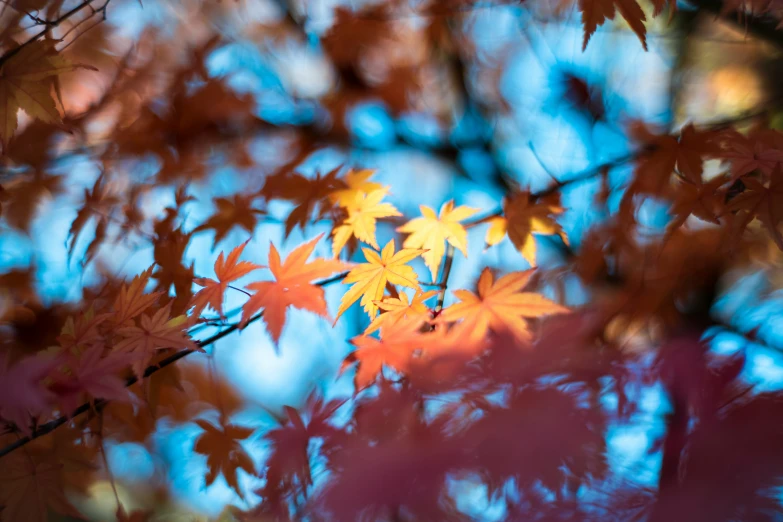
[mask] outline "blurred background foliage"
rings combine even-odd
[[[708,124],[764,111],[779,129],[783,34],[745,25],[733,15],[720,17],[710,2],[681,3],[669,21],[665,15],[648,22],[648,52],[621,19],[600,28],[583,52],[581,16],[574,5],[549,1],[402,1],[391,16],[386,2],[338,0],[112,0],[105,21],[74,39],[67,49],[74,59],[99,69],[61,78],[62,98],[71,134],[57,133],[35,122],[23,121],[0,178],[5,190],[28,196],[6,215],[0,231],[0,265],[5,293],[32,281],[38,310],[80,302],[86,288],[109,277],[134,276],[160,257],[182,255],[181,268],[209,276],[218,251],[227,251],[251,237],[245,257],[261,262],[274,242],[284,255],[303,241],[332,228],[318,221],[285,237],[285,219],[296,204],[276,201],[258,210],[246,224],[234,227],[237,200],[222,206],[217,198],[257,194],[269,177],[294,167],[308,180],[341,166],[378,169],[373,179],[392,188],[389,198],[405,216],[417,216],[419,204],[437,208],[449,199],[487,211],[495,210],[510,185],[539,190],[608,164],[607,176],[571,184],[562,190],[562,224],[571,245],[578,249],[588,229],[616,209],[633,167],[626,159],[633,146],[626,124],[637,118],[663,130],[676,131],[688,122]],[[369,320],[354,308],[333,328],[314,315],[292,309],[277,352],[260,322],[215,344],[207,358],[188,360],[159,373],[183,372],[191,386],[180,400],[199,402],[211,370],[224,382],[223,402],[230,404],[232,422],[258,428],[242,445],[259,464],[270,451],[263,433],[275,426],[285,404],[300,408],[314,389],[329,399],[352,394],[351,373],[335,378],[344,358],[353,349],[346,340],[365,329]],[[192,449],[201,428],[183,418],[151,418],[150,437],[143,443],[114,441],[106,453],[119,495],[129,511],[158,504],[154,521],[231,520],[225,506],[253,507],[260,480],[240,473],[241,499],[220,476],[209,488],[204,485],[206,458]],[[721,332],[712,343],[717,354],[749,350],[742,377],[759,392],[783,389],[783,313],[779,254],[769,249],[727,281],[715,311],[737,330]],[[638,389],[639,409],[625,422],[606,427],[607,466],[644,486],[655,487],[661,454],[652,447],[669,407],[658,383]],[[506,271],[529,267],[508,240],[493,248],[484,248],[485,225],[469,230],[469,256],[455,259],[449,287],[471,289],[484,265]],[[148,239],[162,233],[148,224],[164,222],[183,182],[194,199],[180,216],[182,230],[194,231],[184,253],[156,252]],[[87,192],[107,169],[115,172],[106,188],[109,194],[135,190],[132,208],[117,209],[106,199],[83,232],[69,239],[69,230]],[[503,520],[504,514],[479,482],[464,479],[454,483],[459,508],[484,520]],[[101,479],[73,503],[96,520],[111,520],[116,508],[110,482]],[[546,284],[544,292],[577,306],[589,298],[577,277],[567,274]],[[561,238],[536,237],[540,266],[549,269],[568,263]],[[663,230],[669,218],[666,206],[653,201],[641,208],[639,219],[652,232]],[[129,229],[113,216],[138,213],[139,229]],[[336,285],[325,290],[333,313],[343,290]],[[393,238],[393,222],[379,225],[378,242]],[[244,296],[228,292],[226,310],[242,306]],[[48,157],[38,157],[33,144],[48,141]],[[35,182],[18,182],[18,170],[30,171]],[[43,318],[39,313],[29,326],[31,339]],[[740,334],[753,331],[760,343],[752,343]],[[97,230],[111,240],[93,244]],[[607,206],[598,205],[596,195],[606,192]],[[319,244],[317,254],[330,256],[328,245]],[[16,16],[13,9],[2,8],[5,20]],[[154,176],[171,184],[144,184]],[[216,412],[206,409],[198,414],[207,419]],[[430,273],[417,265],[424,282]],[[605,394],[607,406],[618,398]]]

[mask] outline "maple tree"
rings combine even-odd
[[[556,168],[529,143],[535,168],[518,167],[516,124],[540,133],[543,117],[521,112],[505,78],[516,53],[538,51],[549,23],[578,21],[575,54],[594,64],[602,37],[618,34],[639,53],[652,53],[675,26],[686,33],[676,53],[686,54],[694,20],[783,47],[783,3],[767,0],[695,0],[687,6],[663,0],[498,0],[403,0],[335,7],[328,21],[295,2],[182,0],[151,6],[136,0],[10,0],[0,5],[0,352],[0,522],[74,520],[142,521],[195,519],[177,496],[176,471],[199,484],[199,495],[228,490],[215,520],[226,521],[604,520],[773,521],[783,518],[778,490],[783,471],[781,391],[749,378],[755,349],[780,350],[773,320],[758,319],[766,309],[779,310],[783,241],[783,136],[777,91],[722,119],[652,117],[604,93],[616,80],[609,74],[600,88],[580,71],[580,59],[535,60],[548,76],[546,106],[559,96],[593,148],[584,163],[564,145],[558,152],[573,171]],[[645,454],[655,456],[654,471],[624,465],[615,439],[644,425]],[[131,447],[149,457],[153,471],[134,481],[112,450]],[[504,13],[526,43],[510,43],[501,23],[491,45],[476,36],[495,13]],[[257,400],[236,377],[242,373],[278,394],[279,402]],[[766,293],[732,305],[748,277],[764,278]],[[166,452],[180,443],[197,473]],[[623,137],[624,152],[601,143],[611,132]],[[299,376],[275,375],[293,355]],[[21,243],[40,246],[27,257],[14,254]],[[666,404],[651,412],[651,393]]]

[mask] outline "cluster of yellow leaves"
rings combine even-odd
[[[342,209],[346,216],[333,230],[332,254],[337,257],[350,239],[354,238],[372,247],[361,247],[366,261],[352,268],[343,279],[343,284],[352,285],[342,298],[334,323],[357,301],[372,320],[365,334],[381,330],[390,331],[397,323],[411,319],[427,321],[433,313],[425,302],[437,295],[437,291],[422,292],[415,269],[408,264],[420,255],[436,281],[448,244],[466,256],[468,251],[466,226],[477,224],[468,222],[479,210],[446,202],[437,214],[434,209],[421,205],[421,215],[398,227],[396,231],[408,234],[400,251],[396,251],[395,241],[391,240],[381,249],[376,240],[376,224],[379,219],[401,215],[393,205],[383,201],[389,189],[372,181],[373,170],[349,170],[341,181],[342,186],[326,193],[330,201]],[[328,315],[323,289],[314,281],[348,268],[348,264],[335,260],[318,259],[307,262],[321,236],[295,249],[283,263],[275,246],[271,245],[268,266],[275,280],[250,283],[245,288],[253,293],[242,308],[241,326],[245,325],[261,310],[273,341],[278,344],[286,319],[286,310],[291,307],[307,310],[324,317]],[[524,319],[562,310],[553,303],[533,294],[515,293],[528,282],[529,275],[502,278],[495,288],[490,271],[485,271],[480,280],[478,297],[466,291],[454,292],[462,302],[444,311],[439,321],[470,323],[474,339],[483,338],[489,330],[504,327],[522,340],[530,340]],[[526,192],[519,192],[506,199],[502,215],[491,218],[487,244],[495,245],[507,235],[531,263],[535,265],[535,244],[532,233],[557,234],[568,241],[554,217],[563,211],[552,198],[537,198]],[[246,243],[234,249],[227,257],[222,252],[214,265],[217,279],[199,278],[194,281],[205,288],[195,294],[190,304],[197,316],[208,306],[223,316],[223,295],[230,283],[263,266],[239,260]],[[412,289],[415,293],[413,298],[390,287],[392,295],[383,296],[389,284]],[[284,193],[286,185],[273,185],[268,186],[270,191]]]
[[[52,93],[53,89],[59,95],[58,76],[84,66],[72,63],[58,53],[55,47],[57,40],[38,40],[22,47],[14,54],[7,58],[0,69],[0,139],[5,150],[18,125],[17,112],[21,108],[31,117],[52,124],[62,123],[61,116]]]
[[[535,233],[559,235],[567,243],[567,238],[554,217],[564,211],[558,204],[556,196],[537,197],[527,192],[517,192],[505,200],[502,213],[492,218],[469,222],[479,210],[446,202],[438,212],[427,206],[420,206],[421,215],[406,222],[396,230],[407,235],[399,252],[392,238],[381,250],[375,237],[378,219],[402,216],[392,204],[384,201],[389,189],[371,180],[373,170],[350,170],[341,181],[340,188],[318,192],[343,211],[345,216],[332,231],[332,253],[336,259],[350,240],[357,240],[369,245],[361,248],[366,262],[353,266],[334,259],[309,259],[322,235],[299,246],[283,262],[275,245],[270,245],[268,267],[239,259],[247,243],[240,245],[226,256],[222,252],[215,263],[216,280],[202,277],[194,281],[203,287],[190,302],[196,316],[209,306],[223,316],[223,295],[229,284],[257,269],[269,268],[274,280],[251,282],[244,287],[252,293],[242,308],[242,327],[254,319],[260,311],[275,345],[279,342],[286,320],[286,310],[291,307],[307,310],[323,317],[329,316],[322,286],[315,281],[349,268],[342,282],[351,286],[343,296],[334,323],[355,303],[359,302],[372,321],[364,333],[351,341],[357,348],[346,362],[359,362],[356,378],[357,390],[372,383],[385,365],[404,373],[418,356],[433,357],[457,353],[474,356],[481,352],[490,333],[509,333],[527,346],[533,337],[527,320],[564,312],[568,309],[535,293],[521,291],[529,282],[532,270],[507,274],[496,281],[488,268],[481,273],[476,294],[465,289],[453,291],[459,302],[436,313],[427,302],[440,294],[439,311],[444,290],[422,291],[415,269],[409,263],[420,256],[436,281],[448,244],[467,257],[468,249],[467,227],[488,221],[490,225],[486,238],[487,245],[496,245],[507,235],[531,265],[535,265]],[[283,193],[286,186],[269,185],[269,190]],[[413,289],[413,298],[394,287]],[[383,295],[388,287],[391,295]]]
[[[359,390],[373,383],[385,365],[401,373],[408,373],[414,363],[443,356],[454,355],[474,356],[480,354],[490,333],[509,333],[520,341],[520,346],[529,346],[533,336],[527,320],[555,314],[567,313],[569,309],[534,293],[521,291],[529,283],[533,270],[510,273],[495,281],[491,271],[486,267],[479,278],[477,294],[467,290],[453,290],[459,302],[447,307],[434,319],[430,319],[429,309],[422,303],[436,292],[418,293],[410,303],[407,297],[388,301],[390,312],[381,315],[364,334],[351,340],[357,350],[347,359],[346,364],[358,362],[355,380],[356,389]],[[369,336],[376,330],[380,330],[380,338]],[[387,321],[379,321],[384,317],[388,317]]]

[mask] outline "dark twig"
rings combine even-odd
[[[4,456],[34,440],[53,431],[70,420],[90,410],[104,406],[109,400],[99,398],[81,405],[68,415],[61,416],[38,427],[28,436],[22,437],[0,449],[0,457]],[[195,352],[197,350],[182,349],[165,358],[156,365],[148,366],[145,370],[142,378],[145,379],[162,369]],[[201,348],[211,345],[230,334],[240,329],[240,323],[237,322],[201,341],[195,342]],[[319,281],[314,285],[318,286],[325,286],[344,279],[348,272],[343,272],[330,278]],[[129,387],[141,380],[136,376],[132,376],[126,380],[125,386]],[[247,321],[248,325],[260,319],[263,315],[263,310]]]
[[[437,317],[440,313],[443,307],[448,281],[453,263],[453,261],[455,250],[454,246],[450,243],[448,243],[441,277],[438,285],[440,289],[437,296],[437,301],[433,316]]]
[[[84,1],[56,19],[45,23],[45,27],[40,31],[22,43],[6,52],[0,57],[0,67],[7,61],[14,56],[19,53],[22,49],[36,41],[50,32],[54,28],[94,2],[96,0],[84,0]],[[110,0],[108,0],[105,5],[101,8],[105,11],[107,5]]]

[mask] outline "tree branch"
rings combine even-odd
[[[445,294],[447,289],[448,281],[452,267],[455,250],[454,246],[448,242],[445,257],[444,265],[439,284],[438,283],[439,288],[436,305],[434,312],[434,317],[438,316],[442,310],[445,298]]]
[[[0,68],[7,61],[18,53],[24,48],[44,36],[57,26],[94,2],[96,0],[84,0],[84,1],[56,19],[51,21],[45,21],[43,29],[22,43],[6,52],[0,58]],[[99,9],[105,12],[106,7],[111,0],[107,0],[105,4]]]
[[[61,416],[38,427],[28,436],[22,437],[0,449],[0,458],[6,455],[36,439],[53,431],[70,420],[92,409],[102,407],[110,401],[98,397],[95,401],[85,402],[68,415]],[[147,378],[166,367],[195,352],[197,350],[182,349],[162,360],[158,364],[149,366],[144,370],[143,379]],[[195,343],[202,348],[210,345],[240,329],[240,322],[232,324],[225,329],[203,340]],[[343,272],[332,277],[316,282],[315,285],[322,287],[344,279],[349,272]],[[141,380],[135,375],[126,380],[125,386],[129,387]],[[262,311],[247,321],[248,325],[260,319],[264,315]]]

